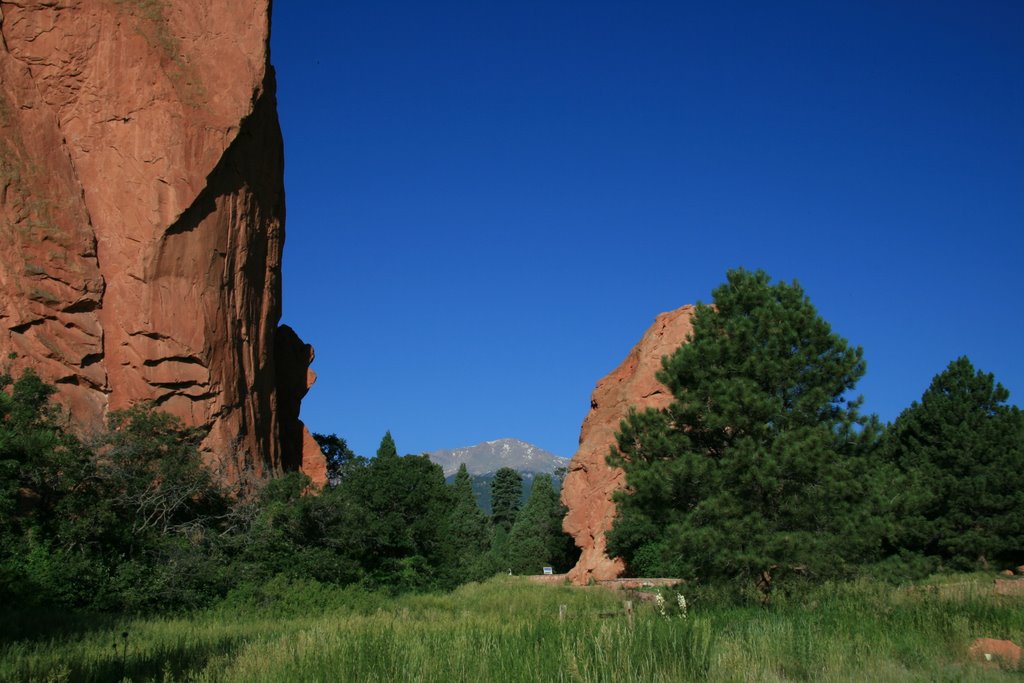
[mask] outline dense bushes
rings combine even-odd
[[[197,447],[200,436],[195,430],[185,429],[173,418],[140,405],[111,415],[108,431],[94,443],[84,444],[64,429],[55,405],[49,400],[53,390],[29,370],[15,382],[8,374],[0,377],[0,500],[3,511],[0,533],[0,595],[8,606],[44,605],[79,606],[108,609],[147,609],[159,606],[190,606],[204,603],[224,590],[225,576],[221,568],[218,534],[225,529],[232,512],[228,497],[202,465]]]
[[[399,592],[448,589],[504,569],[511,548],[501,527],[496,544],[491,523],[475,503],[467,473],[461,472],[452,486],[446,486],[442,470],[425,456],[400,456],[389,432],[374,459],[358,457],[335,435],[317,437],[329,465],[331,485],[317,495],[308,495],[309,479],[296,472],[257,484],[252,490],[227,491],[202,460],[199,447],[203,434],[144,404],[111,414],[107,431],[87,445],[66,430],[51,397],[54,390],[29,371],[16,381],[8,375],[0,375],[0,599],[7,608],[51,606],[136,611],[204,606],[230,593],[234,602],[247,595],[257,603],[292,586],[350,586],[353,590]],[[551,536],[553,507],[535,534],[523,529],[524,539]],[[550,557],[536,557],[534,573]]]

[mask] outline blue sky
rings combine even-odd
[[[274,3],[272,46],[286,154],[287,227],[283,320],[316,348],[318,381],[303,403],[302,417],[314,431],[337,432],[361,454],[371,454],[390,428],[401,452],[420,452],[515,436],[567,457],[573,454],[594,383],[619,364],[658,313],[709,297],[730,267],[763,268],[776,279],[798,280],[835,331],[864,348],[869,370],[858,386],[869,410],[890,421],[954,358],[964,354],[1007,386],[1018,405],[1024,388],[1024,2],[534,2],[374,2]]]

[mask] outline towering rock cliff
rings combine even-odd
[[[23,0],[0,3],[0,240],[5,248],[0,267],[0,352],[15,372],[28,365],[59,388],[58,396],[83,430],[101,424],[106,413],[144,399],[209,432],[204,444],[209,459],[223,458],[228,478],[248,469],[259,475],[303,466],[303,443],[309,465],[313,443],[298,418],[298,404],[313,378],[307,370],[313,351],[290,330],[277,327],[281,312],[281,258],[284,236],[283,146],[276,111],[274,73],[268,61],[270,0]]]
[[[605,534],[611,527],[615,517],[615,505],[611,498],[614,492],[624,487],[624,474],[621,469],[608,466],[606,459],[611,446],[615,445],[615,434],[631,406],[641,411],[649,407],[659,409],[668,406],[672,400],[671,392],[654,377],[661,366],[661,357],[674,353],[692,331],[693,306],[687,305],[673,311],[660,314],[622,363],[598,383],[592,395],[591,408],[582,425],[579,448],[571,461],[562,491],[562,501],[569,509],[562,526],[582,551],[577,564],[569,573],[570,580],[579,585],[586,585],[591,579],[599,581],[617,578],[622,574],[625,567],[621,559],[607,557]]]

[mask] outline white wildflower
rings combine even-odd
[[[677,594],[676,600],[677,604],[680,614],[681,618],[687,618],[688,615],[687,610],[687,603],[684,595],[680,593],[681,594]]]
[[[656,608],[661,616],[668,618],[666,611],[666,600],[659,591],[655,596],[654,600]]]

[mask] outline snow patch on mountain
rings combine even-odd
[[[461,448],[437,450],[428,454],[432,461],[442,466],[446,477],[456,473],[464,462],[470,475],[478,475],[492,473],[503,467],[509,467],[521,472],[544,473],[554,473],[558,468],[568,467],[569,459],[558,456],[532,444],[511,438],[503,438]]]

